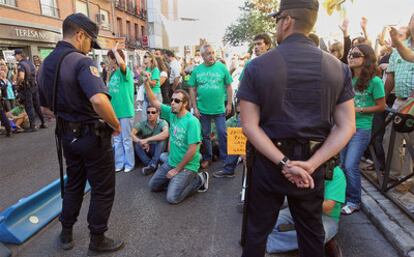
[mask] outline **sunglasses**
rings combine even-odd
[[[291,17],[292,19],[299,20],[298,18],[288,15],[282,15],[277,17],[276,18],[276,24],[281,20],[288,18],[286,17]]]
[[[358,52],[352,52],[348,54],[348,58],[354,59],[355,58],[365,57],[364,56],[362,53]]]
[[[177,98],[171,98],[171,102],[174,102],[178,104],[182,102],[182,100]]]
[[[158,112],[156,111],[147,111],[147,114],[156,114]]]

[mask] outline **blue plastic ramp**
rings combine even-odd
[[[60,191],[60,181],[58,179],[43,188],[37,192],[27,197],[20,199],[17,203],[0,213],[0,242],[15,244],[21,244],[46,225],[60,213],[62,208],[62,201]],[[91,189],[88,182],[85,189],[85,193]]]

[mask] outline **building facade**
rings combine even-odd
[[[144,49],[147,44],[143,44],[144,38],[147,34],[147,22],[145,0],[0,0],[0,57],[12,63],[13,59],[11,55],[16,48],[22,48],[28,57],[32,59],[44,59],[53,49],[58,41],[62,39],[62,33],[61,29],[63,20],[69,15],[76,12],[80,12],[86,15],[100,26],[100,30],[98,40],[104,50],[95,50],[91,54],[98,63],[105,60],[106,56],[107,50],[112,48],[116,41],[120,41],[125,42],[125,49],[130,60],[127,60],[131,66],[134,65],[136,52]]]
[[[178,20],[178,0],[148,0],[148,30],[149,44],[150,48],[157,49],[166,49],[171,48],[169,41],[169,36],[165,26],[167,21],[174,21]]]

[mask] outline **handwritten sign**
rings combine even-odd
[[[242,129],[243,128],[238,128],[234,127],[232,128],[227,128],[227,154],[232,155],[245,155],[246,153],[246,143],[247,139],[245,135],[243,134]]]

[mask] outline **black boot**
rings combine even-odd
[[[61,248],[65,250],[69,250],[73,248],[74,246],[73,236],[73,232],[72,228],[64,228],[63,226],[60,236],[60,242]]]
[[[89,250],[88,255],[92,256],[100,253],[117,251],[121,249],[124,245],[123,241],[119,240],[114,240],[105,236],[104,234],[92,234],[90,235],[90,239]]]

